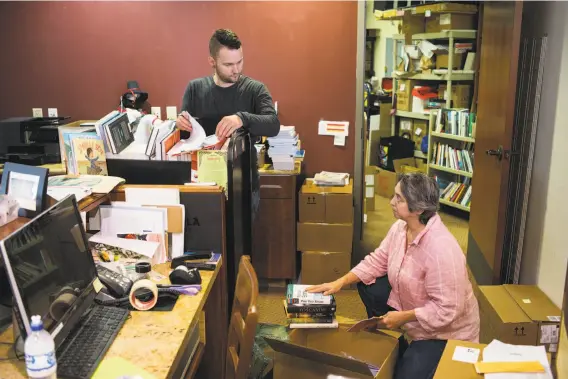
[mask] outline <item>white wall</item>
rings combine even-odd
[[[568,17],[568,2],[525,2],[527,20],[537,35],[548,34],[548,41],[540,106],[535,154],[529,200],[520,279],[522,284],[537,284],[558,306],[562,305],[563,291],[568,259],[568,204],[566,198],[568,194],[568,127],[567,123],[568,115],[568,30],[565,26],[565,21]]]
[[[377,29],[379,37],[375,42],[374,55],[374,70],[380,84],[381,79],[385,76],[385,63],[387,59],[392,61],[392,56],[386,57],[386,50],[385,39],[391,37],[393,35],[398,33],[398,21],[381,20],[377,21],[374,16],[373,5],[373,1],[367,1],[366,14],[367,12],[366,23],[366,29]]]

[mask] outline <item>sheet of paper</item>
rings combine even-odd
[[[201,149],[207,136],[203,128],[200,124],[196,119],[185,112],[186,115],[188,116],[192,126],[192,131],[189,138],[185,140],[182,140],[172,147],[168,153],[167,152],[168,156],[174,156],[181,153],[195,151]]]
[[[334,145],[337,146],[345,146],[346,138],[345,136],[337,135],[335,135],[334,138]]]
[[[21,208],[32,211],[36,211],[36,198],[38,194],[39,180],[39,176],[21,173],[19,172],[11,172],[9,173],[7,194],[13,197],[18,203]]]
[[[503,343],[497,340],[493,340],[483,351],[483,362],[510,362],[539,361],[545,367],[546,373],[518,373],[513,374],[509,373],[485,374],[485,379],[553,379],[550,366],[546,354],[545,346],[534,346],[512,345]]]
[[[471,348],[460,346],[456,346],[452,359],[455,361],[458,361],[468,363],[474,363],[478,361],[480,352],[480,349],[475,348]]]
[[[125,190],[125,201],[128,203],[143,205],[143,204],[162,205],[176,205],[180,204],[180,193],[178,188],[135,188],[127,187]]]
[[[323,120],[318,123],[318,135],[326,135],[337,136],[335,135],[344,136],[348,136],[349,128],[349,122],[345,121],[323,121]]]
[[[214,151],[200,151],[198,154],[198,181],[210,183],[213,182],[218,185],[226,188],[228,177],[227,171],[226,152]]]
[[[369,198],[374,198],[374,187],[372,187],[368,186],[370,187],[366,187],[366,196],[364,197]]]
[[[76,201],[78,202],[88,196],[92,193],[91,189],[87,187],[49,187],[47,190],[47,194],[54,199],[58,201],[62,200],[64,198],[69,195],[75,195]]]
[[[100,206],[101,220],[101,231],[103,235],[111,235],[116,236],[117,233],[164,233],[166,229],[165,219],[167,223],[167,210],[163,208],[136,207],[110,206]]]

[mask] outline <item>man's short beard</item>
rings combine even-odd
[[[221,82],[226,83],[234,83],[238,82],[239,79],[242,74],[239,73],[237,78],[238,79],[234,80],[230,77],[226,77],[222,75],[216,70],[216,75]]]

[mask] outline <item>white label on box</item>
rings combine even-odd
[[[374,175],[370,174],[366,175],[365,176],[365,183],[370,186],[374,185]]]
[[[475,363],[479,360],[480,349],[474,348],[469,348],[461,346],[456,346],[452,359],[452,360],[461,362],[470,363]]]
[[[411,130],[412,128],[412,121],[410,120],[401,120],[400,122],[400,126],[401,130]]]
[[[367,214],[364,214],[364,215],[363,219],[365,224],[367,221]]]
[[[451,14],[444,14],[440,15],[440,25],[447,25],[451,24]]]
[[[366,197],[369,198],[374,198],[374,187],[366,187]]]
[[[532,303],[531,302],[531,300],[529,299],[522,299],[523,303],[528,304]]]
[[[556,344],[550,344],[549,347],[548,351],[551,353],[556,353],[558,349],[558,345]]]
[[[431,15],[431,10],[426,10],[425,13],[425,17],[430,17]]]
[[[554,343],[558,343],[559,337],[559,326],[557,325],[541,325],[541,335],[540,342],[541,344]]]
[[[404,91],[405,89],[405,83],[400,83],[399,87],[399,91]]]
[[[334,138],[334,145],[337,146],[345,146],[346,137],[345,136],[335,135]]]
[[[561,317],[559,316],[547,316],[548,320],[552,322],[559,322],[561,321]]]
[[[422,130],[421,128],[417,128],[415,131],[415,133],[417,136],[421,135],[422,131]]]

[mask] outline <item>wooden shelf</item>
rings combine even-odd
[[[442,204],[456,208],[467,212],[470,212],[470,208],[457,203],[440,198],[439,201]]]
[[[395,114],[396,116],[401,117],[416,119],[427,120],[429,120],[430,114],[412,112],[406,111],[397,110]]]
[[[413,80],[423,80],[442,81],[446,81],[450,80],[455,81],[473,81],[475,75],[472,73],[455,73],[449,74],[443,74],[439,75],[430,73],[427,74],[421,73],[405,75],[400,75],[396,73],[393,73],[393,77],[397,79],[406,80],[404,79]]]
[[[477,30],[448,30],[444,31],[435,33],[424,33],[414,34],[412,37],[413,40],[442,40],[451,38],[460,39],[476,39],[477,35]],[[405,39],[404,35],[396,34],[398,35],[393,36],[393,39]]]
[[[473,174],[473,173],[468,172],[460,170],[456,170],[451,168],[441,166],[434,164],[429,164],[429,167],[440,171],[444,171],[446,172],[471,178]]]
[[[431,136],[441,138],[455,140],[464,142],[468,142],[475,143],[475,139],[471,137],[466,137],[445,133],[431,132]]]

